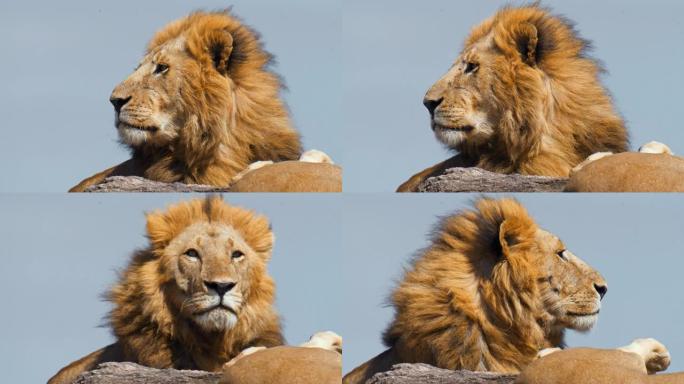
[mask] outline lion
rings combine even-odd
[[[601,69],[597,62],[586,54],[590,44],[581,38],[567,19],[552,15],[547,9],[532,5],[518,8],[506,7],[472,30],[465,42],[464,49],[446,74],[427,91],[423,102],[430,114],[432,129],[437,139],[458,154],[415,175],[398,187],[397,192],[415,192],[421,182],[452,167],[479,167],[492,172],[562,177],[567,177],[573,167],[595,152],[625,152],[628,147],[628,135],[623,121],[616,111],[611,99],[598,78]]]
[[[515,384],[562,384],[609,383],[640,384],[661,383],[684,383],[684,373],[680,373],[661,375],[653,375],[657,372],[663,371],[670,365],[670,355],[664,345],[653,339],[637,339],[627,346],[615,349],[572,348],[564,350],[545,350],[543,356],[526,367],[516,380]]]
[[[280,97],[281,82],[278,76],[269,69],[273,56],[264,50],[257,34],[227,11],[219,12],[195,12],[166,26],[154,36],[148,45],[146,53],[133,73],[113,90],[110,100],[115,110],[115,123],[121,142],[131,149],[131,159],[88,178],[72,188],[70,192],[80,192],[110,176],[140,176],[156,181],[227,186],[235,175],[255,161],[264,160],[280,161],[298,159],[301,154],[300,136],[292,125],[287,109]]]
[[[295,384],[340,384],[342,364],[342,338],[333,332],[327,331],[314,334],[309,341],[298,346],[281,346],[270,348],[254,347],[242,352],[239,356],[224,365],[223,376],[220,384],[259,384],[264,383]]]
[[[467,210],[445,218],[435,230],[431,245],[416,258],[391,296],[391,303],[395,310],[394,318],[382,337],[387,350],[350,372],[344,379],[344,384],[363,383],[376,373],[389,370],[392,365],[400,363],[425,363],[446,369],[517,373],[534,359],[541,349],[564,345],[564,329],[587,331],[596,323],[601,306],[601,300],[607,291],[607,284],[601,275],[567,249],[558,237],[538,227],[522,205],[513,199],[496,200],[484,198],[475,203],[475,210]]]
[[[675,155],[667,145],[652,141],[643,145],[637,153],[630,152],[626,153],[599,152],[590,156],[584,161],[572,169],[569,179],[563,191],[568,192],[684,192],[684,158]]]
[[[336,165],[328,155],[321,151],[315,150],[309,150],[304,152],[298,161],[283,161],[275,163],[271,161],[259,161],[251,164],[232,179],[229,190],[231,192],[342,192],[342,168]]]
[[[81,373],[92,369],[102,362],[128,361],[155,368],[194,369],[219,372],[223,365],[248,347],[259,346],[271,347],[284,344],[279,317],[274,307],[274,282],[267,272],[266,267],[271,255],[274,238],[267,219],[250,211],[224,203],[219,196],[179,203],[170,207],[164,212],[154,212],[147,215],[148,247],[136,252],[107,297],[114,306],[107,320],[116,338],[115,343],[94,352],[68,365],[49,380],[50,384],[70,383]]]

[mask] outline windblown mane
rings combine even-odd
[[[187,112],[196,116],[196,125],[186,125],[180,133],[179,142],[160,164],[159,169],[163,173],[176,162],[182,164],[183,172],[192,175],[200,175],[197,181],[207,184],[222,185],[227,177],[221,173],[230,172],[234,175],[252,162],[260,160],[295,160],[301,155],[301,149],[298,133],[293,129],[287,109],[279,96],[283,86],[279,77],[271,71],[272,55],[264,50],[259,35],[227,11],[220,12],[195,12],[184,18],[170,24],[156,34],[148,45],[147,53],[171,40],[182,38],[187,44],[186,50],[199,64],[202,69],[202,76],[185,79],[192,84],[189,88],[196,91],[181,92],[176,101],[184,105]],[[224,31],[230,34],[233,44],[228,60],[221,60],[217,55],[223,47],[220,43],[214,47],[217,52],[214,57],[206,53],[207,46],[221,41],[217,31]],[[133,149],[134,156],[159,156],[156,150]],[[210,169],[218,175],[202,175],[204,169],[217,163],[223,166]],[[211,71],[212,66],[217,66],[225,71],[225,76]],[[223,180],[219,183],[211,183],[215,179]],[[224,120],[227,111],[228,121]]]
[[[507,372],[516,372],[535,355],[538,350],[549,345],[541,316],[542,297],[535,283],[540,272],[525,254],[534,251],[536,225],[521,205],[513,199],[496,200],[484,199],[477,203],[475,211],[468,210],[444,219],[434,232],[431,245],[415,260],[391,298],[396,317],[384,334],[384,344],[397,350],[401,361],[430,363],[443,368]],[[507,252],[507,262],[499,263],[502,252],[499,240],[501,224],[506,222],[507,236],[513,236],[509,243],[516,243]]]
[[[151,246],[135,253],[132,260],[108,295],[114,307],[109,316],[109,323],[128,360],[152,367],[165,368],[214,370],[219,361],[218,368],[245,348],[253,345],[257,340],[263,345],[281,345],[284,341],[281,335],[279,318],[274,308],[274,282],[267,274],[264,266],[254,268],[250,280],[250,290],[235,326],[227,331],[210,333],[202,331],[188,319],[183,318],[169,298],[175,288],[173,273],[169,266],[172,262],[163,253],[164,247],[183,230],[193,223],[207,221],[218,221],[234,227],[254,251],[267,260],[270,256],[273,238],[266,218],[240,208],[227,205],[218,198],[209,198],[205,200],[195,200],[171,206],[166,212],[156,212],[148,215],[148,236]]]

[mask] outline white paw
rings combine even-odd
[[[224,364],[223,368],[225,368],[229,367],[233,365],[240,359],[244,357],[260,351],[263,350],[267,349],[267,347],[259,346],[257,347],[251,347],[247,348],[242,351],[235,357],[226,363]]]
[[[669,352],[663,344],[652,338],[645,338],[643,339],[637,339],[628,345],[618,349],[627,352],[635,353],[643,358],[648,373],[651,374],[665,370],[669,366],[671,361]]]
[[[323,152],[318,150],[313,149],[305,152],[301,155],[299,161],[304,162],[318,163],[322,163],[335,164],[332,160],[327,154]]]
[[[610,152],[598,152],[589,156],[582,162],[573,168],[572,167],[571,173],[574,173],[579,171],[584,167],[590,163],[592,162],[611,155],[614,153]]]
[[[300,347],[315,348],[321,348],[341,353],[342,349],[342,337],[334,332],[330,331],[324,331],[322,332],[318,332],[311,336],[308,342],[301,344]]]
[[[555,352],[561,351],[563,349],[556,347],[552,347],[554,348],[546,348],[542,350],[537,353],[536,359],[539,359],[551,354]]]
[[[666,145],[662,143],[656,141],[652,141],[643,145],[639,148],[638,152],[645,153],[661,154],[665,154],[674,155],[670,148]]]

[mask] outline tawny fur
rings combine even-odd
[[[483,199],[476,203],[476,208],[445,218],[433,234],[432,244],[414,261],[390,299],[396,315],[384,334],[384,341],[389,349],[351,372],[344,379],[344,384],[363,383],[375,373],[387,370],[394,364],[403,362],[431,364],[442,368],[516,373],[531,362],[541,349],[563,345],[564,329],[571,328],[586,331],[592,326],[600,307],[600,299],[605,292],[605,281],[598,273],[567,250],[558,238],[538,227],[519,203],[510,199],[497,200]]]
[[[426,105],[432,109],[432,127],[438,138],[459,155],[416,174],[398,188],[399,192],[415,191],[420,183],[429,177],[440,174],[449,167],[478,167],[494,172],[567,177],[572,167],[596,152],[622,152],[628,149],[627,129],[598,77],[602,70],[595,60],[587,56],[588,42],[580,38],[568,20],[553,15],[546,9],[534,5],[518,8],[506,7],[471,31],[461,54],[447,74],[431,87],[426,96]]]
[[[576,384],[599,383],[643,384],[679,384],[684,383],[684,373],[666,374],[652,374],[665,370],[669,365],[670,361],[669,354],[662,344],[652,339],[642,339],[636,341],[629,346],[617,349],[573,348],[552,352],[532,363],[516,378],[515,384]]]
[[[199,199],[170,206],[167,211],[150,213],[147,217],[147,234],[150,245],[134,254],[131,261],[107,296],[114,307],[107,319],[116,339],[115,344],[85,357],[64,368],[50,380],[50,384],[71,383],[80,373],[94,368],[97,364],[108,361],[130,361],[156,368],[197,369],[219,372],[223,365],[246,348],[253,346],[276,346],[284,344],[279,317],[274,307],[274,284],[265,267],[272,254],[273,236],[266,218],[244,209],[228,205],[219,198],[211,197],[204,200]],[[233,327],[219,331],[209,331],[198,326],[182,311],[183,299],[190,294],[182,291],[178,278],[201,284],[218,264],[209,265],[207,260],[201,272],[181,266],[180,256],[170,251],[174,238],[196,223],[206,223],[227,226],[235,230],[249,247],[245,255],[247,266],[239,275],[238,284],[242,293],[242,305],[237,314],[237,321]],[[230,268],[224,264],[221,268]]]
[[[117,115],[117,127],[124,121],[130,126],[155,126],[157,131],[135,131],[137,135],[146,135],[142,142],[131,143],[122,135],[122,141],[130,147],[132,155],[130,160],[90,177],[70,190],[82,191],[109,176],[120,175],[138,175],[157,181],[190,183],[227,186],[233,176],[255,161],[264,160],[280,161],[298,159],[301,153],[299,136],[292,126],[287,110],[280,96],[281,80],[269,68],[272,56],[263,49],[257,34],[227,11],[210,13],[196,12],[165,27],[152,38],[139,68],[126,80],[116,87],[112,95],[113,104],[130,98]],[[157,64],[167,65],[167,69],[158,73],[154,72]],[[160,123],[175,126],[166,132],[159,127]]]

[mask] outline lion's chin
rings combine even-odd
[[[121,142],[130,146],[135,147],[141,146],[149,142],[152,138],[157,129],[158,128],[152,127],[139,127],[130,125],[120,121],[117,125],[118,134]]]
[[[586,332],[590,330],[596,323],[598,319],[598,311],[594,311],[596,312],[585,314],[567,313],[565,317],[566,323],[568,324],[568,328],[578,331],[582,332]]]
[[[436,123],[433,123],[433,130],[436,137],[439,141],[443,143],[449,147],[454,148],[459,146],[465,142],[468,137],[469,133],[473,131],[473,129],[471,126],[465,127],[462,129],[446,127]]]
[[[236,324],[238,319],[236,314],[227,308],[221,307],[215,307],[211,309],[193,316],[193,321],[199,326],[206,331],[215,332],[225,331],[233,328]]]

